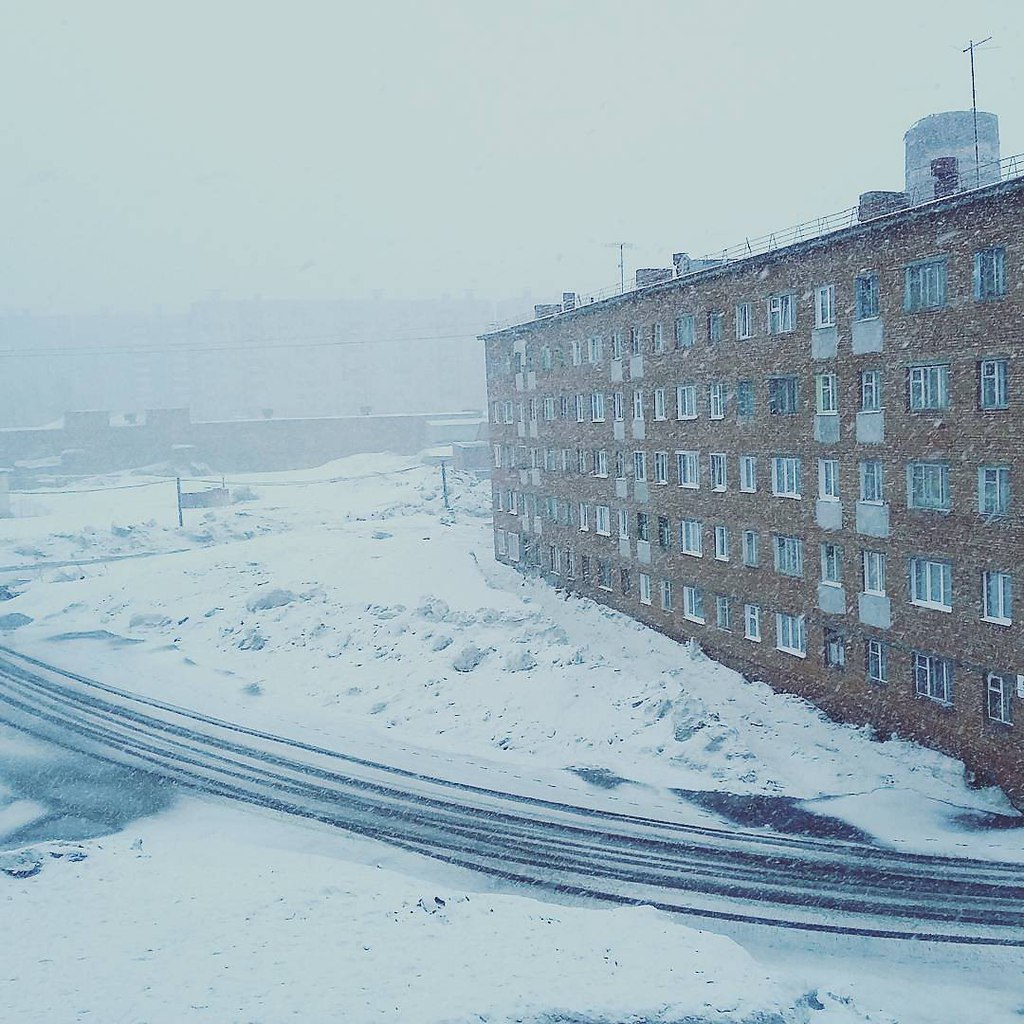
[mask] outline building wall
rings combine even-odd
[[[695,637],[708,652],[745,673],[807,697],[836,717],[916,739],[963,758],[981,780],[1000,782],[1017,801],[1024,801],[1024,707],[1016,675],[1024,672],[1024,324],[1024,183],[1020,180],[887,217],[774,253],[486,336],[494,472],[496,552],[518,534],[526,562],[679,640]],[[947,302],[926,313],[904,311],[905,266],[935,256],[946,256]],[[909,559],[922,556],[952,563],[952,611],[921,607],[910,600]],[[946,512],[908,508],[907,463],[928,459],[948,464],[950,507]],[[923,413],[909,409],[909,367],[928,362],[948,365],[948,407]],[[1012,574],[1019,608],[1010,626],[982,620],[982,573],[993,570]],[[983,464],[1009,467],[1012,492],[1009,514],[991,518],[979,514],[978,469]],[[890,624],[870,607],[861,612],[863,550],[885,553]],[[954,669],[950,703],[916,693],[915,653],[943,655]],[[1004,249],[1005,295],[977,301],[971,280],[975,253],[990,246]],[[1008,406],[998,410],[979,409],[979,361],[997,357],[1007,362]],[[781,455],[801,458],[801,498],[772,495],[771,458]],[[805,616],[806,657],[776,649],[776,612]],[[773,565],[773,536],[796,536],[803,540],[803,576],[781,575]],[[876,320],[856,322],[854,279],[867,271],[878,275],[880,311]],[[768,401],[769,377],[796,376],[800,409],[793,415],[771,414]],[[862,460],[881,460],[885,478],[883,506],[858,506]],[[794,293],[796,316],[792,332],[766,333],[769,296]],[[859,419],[861,374],[866,369],[881,373],[883,412]],[[1012,723],[994,720],[987,712],[988,673],[1005,676]],[[821,587],[820,548],[825,542],[842,546],[842,587]],[[816,418],[816,375],[836,374],[839,415]],[[818,459],[839,460],[839,502],[818,502]],[[836,328],[815,331],[815,288],[835,286]],[[699,451],[701,484],[694,490],[678,486],[676,451]],[[887,682],[868,681],[865,646],[873,638],[886,646]],[[680,520],[702,522],[703,557],[680,551]],[[696,384],[698,418],[676,419],[675,387]],[[733,311],[743,301],[754,304],[754,337],[737,341]],[[697,334],[692,348],[676,348],[673,324],[683,314],[694,314]],[[683,586],[703,591],[705,625],[683,616]],[[744,639],[743,606],[748,603],[762,607],[761,643]],[[757,491],[745,494],[738,487],[740,455],[757,458]],[[709,488],[709,454],[726,454],[727,486],[721,493]],[[756,530],[760,544],[759,566],[744,566],[740,549],[743,530]],[[737,382],[750,380],[756,401],[750,419],[737,417]],[[826,665],[826,630],[841,633],[845,665]],[[725,397],[723,419],[709,417],[709,385],[721,381]],[[727,526],[731,544],[729,561],[715,559],[713,528]],[[650,564],[635,535],[640,512],[650,516]],[[707,311],[724,310],[723,340],[709,342]],[[716,627],[717,596],[730,598],[731,630]],[[669,483],[654,483],[655,452],[668,452]],[[595,508],[609,506],[611,537],[595,533]],[[631,455],[645,452],[648,484],[637,487]],[[592,422],[591,393],[605,394],[605,421]],[[639,603],[639,573],[652,578],[652,604]],[[673,609],[659,608],[659,581],[672,583]],[[609,477],[594,476],[594,451],[607,451]],[[654,419],[653,395],[665,388],[667,419]],[[631,422],[633,390],[642,391],[644,421]],[[670,547],[658,544],[658,517],[670,519]],[[627,510],[629,540],[618,540],[617,509]],[[598,560],[611,566],[611,589],[598,586]],[[559,518],[571,506],[571,524],[552,522],[546,503],[551,497]],[[615,331],[628,351],[621,363],[611,359]],[[624,421],[613,421],[613,393],[623,393]],[[626,479],[616,481],[615,452],[625,453]],[[589,338],[601,338],[601,358],[589,362]],[[639,331],[640,358],[628,357],[632,332]],[[655,324],[662,324],[664,353],[654,352]],[[544,420],[544,397],[554,397],[555,420]],[[584,395],[584,422],[576,422],[575,395]],[[588,504],[589,530],[581,531],[579,503]],[[555,471],[542,468],[548,447],[557,454]],[[572,365],[574,342],[583,348],[581,365]],[[569,552],[575,560],[575,579],[566,578]],[[888,517],[887,532],[867,522]],[[590,580],[583,580],[583,556],[589,560]],[[563,472],[563,451],[569,451],[570,472]],[[505,511],[511,490],[516,512]],[[624,593],[619,572],[630,575]]]

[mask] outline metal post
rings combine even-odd
[[[440,464],[443,495],[444,505],[446,510],[450,511],[451,507],[449,502],[449,498],[447,482],[446,463],[443,459]]]
[[[176,476],[177,513],[179,528],[183,527],[183,519],[181,497],[181,478]]]
[[[961,52],[969,53],[971,75],[973,123],[976,166],[975,188],[980,185],[980,154],[977,112],[975,67],[974,52],[976,48],[990,41],[993,37],[990,36],[979,42],[970,41],[969,46]]]

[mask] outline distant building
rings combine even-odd
[[[618,609],[680,641],[695,638],[711,655],[749,675],[809,698],[837,718],[910,737],[962,758],[981,780],[1002,784],[1019,804],[1024,798],[1024,177],[1000,176],[980,188],[961,178],[952,190],[940,146],[929,201],[894,192],[888,205],[870,201],[846,227],[717,265],[678,263],[675,279],[485,335],[492,448],[495,555]]]

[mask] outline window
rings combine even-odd
[[[620,422],[624,420],[624,402],[622,392],[615,392],[613,395],[613,417],[615,421]]]
[[[670,519],[665,516],[659,516],[657,526],[659,547],[663,549],[669,549],[671,545],[671,526]]]
[[[772,458],[772,489],[774,495],[795,498],[801,498],[801,461],[800,457],[784,456],[777,456]]]
[[[824,285],[815,289],[815,327],[820,328],[834,326],[836,322],[835,313],[835,285]]]
[[[628,596],[631,587],[630,574],[630,570],[624,567],[619,569],[620,587],[621,593]]]
[[[883,503],[883,467],[881,462],[877,460],[864,460],[859,463],[860,477],[860,500],[872,503]]]
[[[753,530],[744,530],[742,537],[742,560],[744,565],[750,567],[757,567],[759,560],[759,536],[757,532]]]
[[[612,332],[612,360],[621,360],[623,356],[623,336],[621,330],[617,330]]]
[[[712,453],[709,457],[709,463],[711,482],[711,489],[715,491],[725,491],[727,487],[727,470],[726,455],[723,453]]]
[[[556,449],[547,447],[544,451],[544,471],[553,472],[557,470],[558,462],[558,454]]]
[[[630,535],[629,532],[629,517],[628,510],[624,508],[617,509],[618,523],[618,536],[620,540],[623,539],[628,540]]]
[[[951,563],[921,558],[912,558],[909,563],[910,577],[910,591],[911,603],[920,606],[950,612],[952,605]]]
[[[838,413],[838,399],[836,375],[832,373],[816,374],[816,406],[818,415],[833,415]]]
[[[568,419],[569,415],[568,395],[561,395],[559,398],[559,414],[561,419]]]
[[[792,332],[795,328],[795,295],[791,293],[772,295],[767,301],[767,330],[770,335]]]
[[[696,385],[690,384],[677,386],[676,392],[677,410],[677,419],[682,420],[697,418]]]
[[[643,396],[643,391],[638,389],[633,391],[633,419],[636,421],[641,421],[644,419]]]
[[[636,481],[641,482],[646,481],[646,453],[643,451],[636,451],[633,453],[634,465],[634,476]]]
[[[544,420],[549,422],[554,421],[556,417],[555,400],[551,395],[544,398],[543,405],[543,414]]]
[[[565,550],[565,574],[567,579],[574,579],[576,575],[576,564],[575,553],[572,548],[567,547]]]
[[[615,471],[616,479],[622,480],[626,479],[626,457],[624,452],[620,451],[615,451]]]
[[[746,340],[753,337],[753,310],[751,302],[745,302],[736,305],[735,309],[736,325],[736,336],[737,340]]]
[[[604,536],[610,536],[610,510],[608,506],[598,505],[595,508],[595,528],[597,533]]]
[[[577,339],[572,342],[571,350],[572,356],[572,365],[577,366],[582,363],[582,342]]]
[[[654,420],[664,420],[667,418],[666,413],[665,392],[665,388],[659,388],[654,390]]]
[[[513,403],[510,401],[506,401],[503,408],[504,416],[504,421],[506,424],[510,424],[514,421],[513,410]]]
[[[657,484],[665,485],[669,483],[668,472],[668,452],[654,452],[654,479]]]
[[[875,318],[879,315],[879,288],[877,275],[870,273],[866,273],[857,276],[855,280],[855,316],[858,321]]]
[[[909,406],[912,411],[920,411],[942,409],[948,407],[948,366],[944,364],[912,366],[908,370]]]
[[[600,336],[590,337],[588,344],[588,348],[589,362],[594,363],[601,363],[603,352],[603,342]]]
[[[579,514],[579,530],[585,532],[589,530],[589,504],[580,502],[578,506]]]
[[[721,382],[713,382],[709,384],[709,417],[712,419],[720,419],[724,418],[724,399],[723,386]]]
[[[866,642],[866,676],[869,681],[877,683],[886,683],[888,679],[888,647],[886,643],[878,639],[871,639]]]
[[[689,314],[684,314],[676,319],[675,326],[675,333],[676,347],[679,349],[692,347],[694,343],[695,332],[694,317]]]
[[[943,308],[946,304],[946,258],[942,257],[912,264],[905,268],[905,282],[904,309],[909,312],[915,312]]]
[[[638,541],[649,542],[650,538],[649,521],[649,515],[644,512],[636,512],[636,529]]]
[[[653,350],[655,354],[662,354],[664,351],[664,346],[663,325],[659,322],[653,325]]]
[[[779,612],[776,617],[777,650],[800,657],[806,657],[806,632],[804,615],[793,615]]]
[[[513,561],[519,561],[521,557],[520,538],[520,534],[508,530],[507,537],[507,547],[508,557]]]
[[[740,490],[747,493],[752,493],[757,491],[756,466],[757,461],[755,456],[747,455],[741,455],[739,458],[740,476]]]
[[[672,593],[672,584],[670,580],[663,578],[660,582],[660,597],[662,610],[668,612],[672,611],[673,606]]]
[[[715,549],[715,559],[723,561],[728,561],[730,557],[730,540],[728,527],[723,525],[719,525],[714,527]]]
[[[1008,405],[1007,380],[1007,361],[1003,359],[990,359],[979,362],[979,407],[984,410],[1005,409]]]
[[[699,453],[694,451],[681,451],[676,453],[679,486],[696,490],[699,486]]]
[[[683,614],[685,618],[698,623],[704,623],[703,590],[692,586],[683,586]]]
[[[507,552],[506,532],[503,530],[498,530],[496,534],[496,548],[498,556],[505,556]]]
[[[543,371],[550,371],[553,365],[551,348],[548,346],[543,346],[541,349],[541,366]]]
[[[638,573],[639,587],[639,600],[641,604],[648,605],[652,604],[651,595],[651,585],[650,576],[645,573]]]
[[[699,520],[683,519],[680,525],[681,551],[685,554],[697,557],[702,557],[702,524]]]
[[[707,317],[708,339],[710,343],[717,343],[722,341],[723,335],[724,318],[725,316],[724,312],[716,310],[708,311]]]
[[[774,535],[775,567],[780,574],[799,577],[803,575],[803,540],[795,536]]]
[[[581,394],[575,394],[574,399],[575,417],[577,422],[581,423],[585,421],[585,396]]]
[[[978,505],[980,514],[988,516],[1006,516],[1010,508],[1010,471],[1008,466],[980,466],[978,472]]]
[[[761,642],[761,611],[760,606],[753,604],[744,604],[744,637],[749,640],[756,642]]]
[[[996,721],[1007,725],[1012,724],[1012,693],[1010,677],[1002,674],[991,672],[986,675],[987,714],[990,720]]]
[[[839,463],[837,459],[831,458],[825,458],[818,461],[819,491],[819,499],[836,501],[840,499],[839,484]]]
[[[591,396],[591,410],[593,422],[603,422],[605,418],[605,395],[601,392],[594,392]]]
[[[908,464],[907,471],[908,507],[913,508],[948,511],[950,507],[949,476],[949,464],[936,462],[913,462]]]
[[[548,552],[548,562],[551,572],[556,575],[560,575],[561,571],[561,551],[554,545],[549,545]]]
[[[738,420],[747,420],[752,418],[754,414],[754,391],[752,382],[749,380],[739,380],[736,386],[736,411]]]
[[[992,247],[980,251],[974,254],[973,267],[973,291],[975,299],[982,300],[1000,297],[1006,293],[1006,286],[1004,265],[1005,259],[1005,250],[1001,247]]]
[[[608,463],[606,450],[595,450],[593,453],[593,471],[595,476],[605,478],[608,476]]]
[[[641,356],[643,347],[643,330],[640,326],[635,326],[630,329],[631,341],[631,354],[634,356]]]
[[[718,628],[725,631],[731,630],[731,606],[730,599],[726,596],[716,596],[716,618]]]
[[[600,589],[610,591],[612,588],[612,567],[610,562],[606,559],[598,559],[597,565],[598,567],[598,585]]]
[[[1012,622],[1012,577],[1007,573],[996,571],[985,571],[982,576],[983,602],[983,618],[989,621],[1009,626]]]
[[[863,566],[863,587],[864,593],[879,596],[884,596],[886,592],[886,553],[864,549],[862,554]]]
[[[586,475],[588,471],[588,461],[587,452],[582,449],[577,449],[577,470],[580,475]]]
[[[881,409],[881,376],[878,370],[868,370],[861,373],[861,403],[860,407],[862,411],[877,411]]]
[[[839,545],[829,542],[821,544],[821,578],[823,583],[838,586],[842,585],[843,550]]]
[[[946,705],[952,705],[953,666],[951,661],[938,655],[931,655],[915,651],[913,657],[915,691],[918,695]]]
[[[827,667],[844,667],[846,663],[846,640],[844,635],[836,629],[830,627],[825,629],[824,640],[824,662]]]
[[[502,462],[502,446],[496,443],[493,447],[493,462],[494,468],[501,468]]]
[[[798,413],[797,377],[777,377],[768,380],[769,414],[774,415],[790,415]]]

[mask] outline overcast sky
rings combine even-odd
[[[626,267],[668,265],[672,251],[701,253],[851,205],[863,189],[902,187],[904,130],[927,112],[971,106],[966,42],[993,34],[993,47],[978,54],[979,107],[999,113],[1004,156],[1024,149],[1024,3],[1014,0],[959,2],[732,2],[566,3],[492,2],[346,3],[341,0],[179,0],[172,4],[133,0],[0,0],[0,190],[5,207],[0,233],[0,307],[60,311],[177,309],[216,291],[228,297],[334,298],[369,294],[416,297],[468,290],[496,298],[528,291],[539,301],[569,288],[589,292],[618,280],[614,240],[634,242]]]

